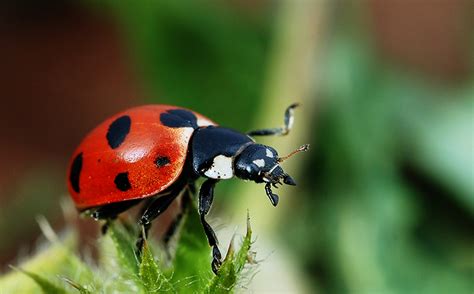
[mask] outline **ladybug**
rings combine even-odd
[[[214,197],[214,187],[220,181],[235,177],[265,184],[266,194],[275,207],[280,199],[272,191],[272,187],[277,188],[277,184],[295,185],[295,181],[281,168],[280,163],[295,153],[308,150],[308,145],[304,145],[285,157],[279,157],[277,151],[271,147],[256,143],[252,136],[287,135],[293,125],[293,111],[297,104],[292,104],[285,111],[284,127],[252,131],[246,134],[232,129],[219,126],[211,120],[200,114],[184,108],[166,105],[149,105],[132,108],[110,117],[90,132],[74,152],[70,163],[68,175],[68,189],[78,210],[91,216],[96,219],[112,220],[119,214],[142,202],[144,206],[138,223],[143,226],[146,235],[153,220],[166,210],[173,200],[186,191],[193,191],[195,181],[200,177],[206,178],[199,190],[199,209],[200,219],[212,251],[213,259],[211,265],[213,271],[217,273],[222,258],[215,233],[205,218],[209,211]],[[139,252],[143,243],[143,234],[139,235],[137,245]]]

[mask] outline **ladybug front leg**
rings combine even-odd
[[[222,263],[222,256],[219,250],[218,245],[218,241],[215,232],[205,219],[205,217],[208,213],[211,207],[213,201],[214,195],[214,190],[215,184],[219,181],[214,179],[207,179],[202,185],[200,189],[199,198],[199,210],[200,218],[210,246],[213,248],[213,259],[211,265],[213,272],[217,275],[218,270]]]
[[[152,221],[164,212],[168,208],[175,198],[181,195],[182,189],[173,189],[169,194],[163,195],[157,195],[155,199],[147,205],[138,223],[143,226],[144,234],[140,232],[136,243],[137,255],[140,256],[144,241],[144,239],[148,236],[148,232],[151,226]]]
[[[256,130],[248,132],[247,135],[252,136],[266,136],[279,135],[277,136],[287,135],[290,131],[292,127],[294,119],[294,115],[293,112],[294,108],[298,107],[300,105],[297,103],[295,103],[286,108],[284,119],[284,126],[282,127]]]

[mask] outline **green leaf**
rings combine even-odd
[[[109,227],[108,235],[109,235],[116,250],[118,262],[123,268],[134,274],[138,274],[139,269],[138,266],[138,261],[134,249],[134,241],[129,234],[126,233],[124,229],[117,224],[117,222],[112,222]]]
[[[249,262],[249,257],[251,245],[252,232],[250,224],[250,220],[249,213],[247,215],[247,230],[245,238],[243,239],[241,247],[237,255],[235,263],[235,269],[237,273],[240,273],[243,269],[244,265]]]
[[[234,253],[233,244],[233,240],[232,240],[229,247],[226,257],[221,266],[217,275],[213,277],[208,285],[203,293],[228,293],[234,286],[236,284],[237,278],[235,267]]]
[[[174,271],[172,281],[178,289],[185,287],[188,292],[200,292],[212,276],[210,264],[211,262],[211,249],[207,241],[196,206],[192,203],[187,207],[183,217],[183,222],[176,250],[174,261]]]
[[[40,288],[41,288],[44,293],[51,294],[60,294],[67,293],[67,291],[63,288],[61,288],[53,283],[49,281],[49,280],[42,276],[22,269],[17,268],[13,268],[23,273],[35,281]]]
[[[249,261],[249,256],[250,252],[252,231],[251,231],[249,214],[247,216],[247,232],[245,238],[243,239],[241,247],[238,252],[235,258],[234,257],[233,239],[231,242],[225,259],[218,273],[218,275],[213,277],[205,289],[203,293],[227,293],[233,289],[237,283],[244,267]]]
[[[83,285],[86,285],[93,289],[98,289],[102,286],[102,282],[98,275],[93,271],[91,266],[81,261],[79,257],[73,252],[70,250],[64,263],[64,267],[68,267],[70,269],[67,271],[61,272],[61,274],[74,277],[74,281],[65,276],[63,279],[69,284],[73,287],[77,289],[81,293],[87,293],[91,292]]]
[[[68,278],[63,278],[66,283],[67,283],[74,288],[78,290],[80,294],[90,294],[93,293],[84,286],[78,283]]]
[[[176,292],[173,286],[169,281],[163,274],[159,268],[149,247],[148,242],[145,241],[143,246],[142,253],[142,261],[140,265],[139,271],[139,275],[143,284],[144,288],[147,293],[168,292]]]

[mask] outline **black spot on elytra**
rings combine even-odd
[[[156,166],[158,167],[162,167],[169,164],[170,162],[170,161],[169,157],[163,156],[159,156],[155,161]]]
[[[162,124],[168,127],[174,128],[191,127],[195,129],[198,128],[196,116],[190,111],[182,109],[173,109],[163,113],[160,116],[160,120]]]
[[[83,155],[81,151],[74,159],[72,163],[69,178],[71,185],[71,186],[76,193],[80,193],[80,184],[79,186],[80,180],[80,176],[82,168],[83,162]]]
[[[126,191],[130,189],[131,187],[131,185],[128,178],[128,172],[123,172],[125,173],[121,173],[117,174],[114,180],[114,182],[118,190],[119,189],[121,191]]]
[[[124,141],[130,130],[131,122],[131,118],[127,115],[125,115],[118,118],[113,122],[110,125],[107,132],[106,136],[109,146],[113,149],[118,148]]]

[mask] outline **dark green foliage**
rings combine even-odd
[[[187,1],[146,0],[132,1],[109,1],[106,7],[113,12],[120,24],[146,85],[152,94],[150,101],[157,103],[165,103],[186,106],[205,114],[212,115],[212,118],[226,125],[249,128],[251,121],[242,119],[238,116],[229,116],[227,112],[221,110],[227,108],[230,101],[239,101],[232,106],[234,113],[244,114],[253,109],[255,102],[261,94],[266,59],[265,48],[269,42],[269,32],[262,29],[265,25],[248,22],[224,3],[217,3],[209,0]]]
[[[203,288],[206,283],[213,275],[210,267],[211,253],[197,210],[194,205],[190,205],[187,209],[187,213],[184,217],[179,242],[177,245],[174,262],[174,269],[172,281],[176,286],[178,290],[183,288],[187,289],[191,292],[198,291]]]

